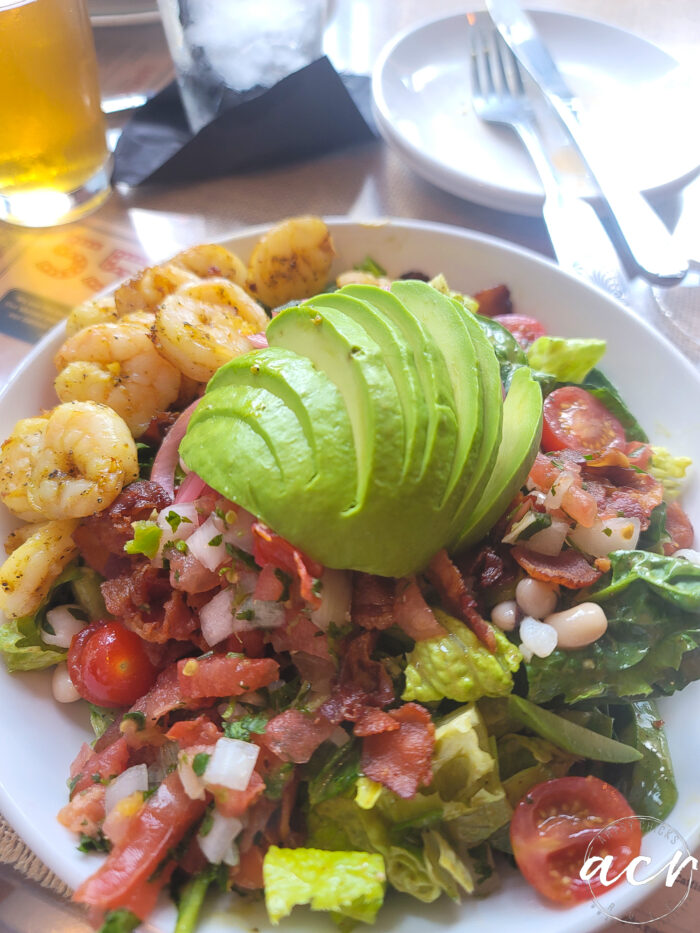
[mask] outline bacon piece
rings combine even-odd
[[[181,412],[173,411],[159,412],[152,418],[144,432],[140,435],[139,440],[151,446],[158,447],[160,446],[169,430],[178,419]]]
[[[694,541],[694,531],[691,521],[678,502],[671,502],[667,508],[665,522],[665,529],[671,540],[663,544],[664,555],[671,555],[680,548],[692,548]]]
[[[208,789],[212,792],[216,802],[217,809],[226,817],[239,817],[244,813],[255,803],[265,790],[265,783],[262,777],[254,770],[246,789],[242,791],[233,790],[219,785],[208,785]]]
[[[513,307],[509,290],[506,285],[502,284],[478,292],[472,296],[479,304],[478,313],[483,316],[492,317],[499,315],[512,313]]]
[[[194,745],[213,746],[223,734],[207,715],[201,715],[193,720],[183,720],[175,723],[166,734],[167,738],[178,743],[181,748],[185,749]]]
[[[337,683],[330,697],[321,707],[321,713],[336,725],[345,719],[352,721],[356,720],[367,706],[382,707],[389,705],[395,700],[393,685],[387,671],[380,662],[372,660],[370,656],[376,640],[376,633],[370,632],[363,633],[345,641],[342,647],[342,661]]]
[[[109,779],[119,775],[126,769],[129,759],[129,749],[124,738],[120,737],[111,745],[99,753],[94,752],[86,756],[84,748],[82,748],[71,768],[71,799],[85,789],[95,784],[96,780]]]
[[[71,801],[60,810],[57,817],[60,823],[74,833],[80,833],[90,836],[95,836],[105,816],[105,785],[91,783],[90,785],[72,797]]]
[[[428,578],[434,586],[448,611],[465,622],[479,639],[493,654],[496,650],[496,640],[490,625],[480,616],[474,596],[469,592],[464,578],[456,566],[450,559],[444,548],[435,555],[430,564],[427,573]]]
[[[357,625],[369,630],[385,630],[395,623],[394,610],[396,583],[394,579],[365,573],[355,572],[353,576],[351,618]]]
[[[399,730],[366,736],[363,740],[361,768],[366,777],[383,784],[403,799],[413,798],[420,787],[429,785],[432,780],[431,760],[434,747],[435,729],[427,710],[417,703],[409,703],[388,713],[399,725]]]
[[[197,617],[190,611],[181,593],[172,591],[167,572],[154,567],[145,560],[130,573],[105,581],[101,588],[107,610],[121,621],[126,627],[135,632],[146,641],[162,644],[171,639],[188,642],[198,627]]]
[[[252,691],[267,685],[279,677],[279,664],[271,658],[253,659],[232,657],[218,654],[209,657],[182,659],[177,662],[177,674],[179,687],[184,697],[193,698],[206,698],[235,696]]]
[[[531,577],[548,583],[561,585],[571,589],[578,589],[592,585],[600,578],[601,573],[589,564],[580,552],[571,549],[565,550],[554,556],[544,555],[527,549],[521,546],[513,546],[512,555],[518,563]]]
[[[290,709],[275,716],[266,725],[265,732],[260,739],[260,744],[264,745],[282,760],[297,763],[306,763],[318,746],[330,736],[336,726],[320,713],[315,715],[303,713],[298,710]]]
[[[397,731],[400,727],[400,723],[391,714],[376,708],[368,707],[363,710],[354,726],[354,736],[363,737],[388,732]]]
[[[663,500],[663,485],[650,475],[630,470],[621,470],[613,468],[605,471],[599,470],[585,471],[587,490],[597,503],[598,513],[601,517],[621,515],[630,518],[637,518],[640,522],[640,527],[642,531],[648,527],[651,513]]]
[[[251,527],[253,535],[253,555],[256,562],[261,568],[271,564],[291,576],[302,600],[315,608],[320,607],[320,597],[314,590],[314,580],[322,576],[323,566],[309,558],[261,522],[254,522]]]
[[[326,633],[319,628],[303,613],[288,612],[288,616],[284,625],[271,631],[270,639],[275,652],[289,652],[293,655],[297,652],[303,651],[307,654],[326,660],[331,660]]]
[[[208,592],[221,585],[221,578],[219,574],[208,569],[190,553],[181,553],[173,548],[168,548],[166,552],[169,563],[169,583],[173,589],[194,595]]]
[[[439,637],[447,634],[443,626],[438,622],[430,608],[427,604],[414,578],[398,580],[396,588],[395,613],[396,624],[414,640],[419,641],[435,637]]]
[[[111,576],[126,572],[132,561],[124,551],[124,545],[134,537],[131,522],[148,519],[153,509],[160,510],[170,504],[172,500],[159,484],[146,480],[139,480],[127,486],[107,509],[83,519],[73,534],[73,538],[85,562],[103,576]]]
[[[321,697],[325,699],[330,696],[332,684],[337,674],[337,666],[335,661],[331,658],[326,659],[321,657],[311,655],[302,651],[294,652],[292,660],[303,681],[311,685],[311,694],[317,698]]]

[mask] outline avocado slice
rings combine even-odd
[[[283,348],[269,347],[233,359],[218,370],[208,384],[207,396],[229,385],[249,385],[258,387],[278,397],[290,410],[287,416],[298,421],[313,457],[313,474],[304,487],[310,493],[323,496],[326,508],[339,513],[350,508],[353,502],[356,473],[355,451],[351,429],[342,397],[333,383],[306,358]],[[282,452],[291,463],[299,456],[295,447]]]
[[[426,487],[426,493],[440,505],[443,499],[443,491],[447,482],[457,435],[457,419],[451,381],[443,356],[431,334],[414,314],[394,295],[388,291],[371,285],[350,285],[342,288],[339,293],[355,297],[374,307],[385,319],[392,321],[401,332],[402,338],[410,349],[427,418],[426,432],[422,460],[418,468],[417,480]]]
[[[502,436],[503,414],[502,387],[499,362],[489,341],[472,313],[459,302],[455,302],[458,310],[463,316],[472,338],[477,356],[482,388],[482,405],[483,427],[477,463],[470,480],[462,495],[460,502],[455,505],[452,533],[457,535],[463,530],[476,503],[480,500],[485,484],[492,473]]]
[[[427,415],[424,400],[421,395],[410,352],[400,332],[391,319],[383,317],[372,305],[340,292],[320,295],[308,300],[304,305],[319,309],[332,308],[346,315],[366,331],[369,337],[377,344],[394,383],[400,404],[404,428],[404,453],[400,472],[396,479],[397,484],[403,484],[415,460],[417,444],[419,461],[422,462],[425,439]]]
[[[426,283],[418,280],[394,281],[390,290],[424,325],[432,334],[446,363],[451,382],[457,418],[457,438],[451,465],[451,472],[443,497],[443,506],[457,487],[465,488],[476,465],[473,454],[478,452],[481,439],[482,423],[480,374],[473,342],[463,318],[451,299],[443,295]]]
[[[333,308],[318,309],[305,304],[285,310],[272,319],[267,329],[268,343],[272,346],[281,346],[305,356],[335,384],[343,398],[352,430],[356,453],[357,478],[355,500],[350,510],[363,511],[370,493],[376,504],[387,503],[396,497],[396,477],[403,459],[404,443],[404,425],[397,391],[378,344],[370,338],[366,331],[345,314]]]
[[[521,367],[514,372],[503,407],[503,425],[502,436],[493,470],[474,509],[468,517],[468,522],[454,538],[449,550],[456,552],[482,539],[505,510],[525,480],[539,448],[542,425],[542,395],[540,387],[527,367]]]

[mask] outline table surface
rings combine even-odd
[[[452,197],[419,178],[380,141],[286,167],[173,187],[145,187],[115,192],[99,211],[83,222],[57,231],[21,231],[0,225],[0,266],[14,263],[20,286],[28,266],[15,258],[54,245],[57,236],[95,234],[148,261],[158,260],[189,244],[217,239],[247,226],[302,213],[346,216],[360,220],[391,216],[443,222],[498,236],[551,256],[551,247],[541,219],[510,215]],[[392,35],[416,22],[465,9],[464,3],[453,0],[347,0],[336,0],[326,36],[326,50],[337,69],[368,74],[381,47]],[[661,46],[688,68],[697,71],[700,52],[700,3],[696,0],[541,0],[536,7],[583,15],[627,29]],[[157,24],[132,27],[99,27],[95,32],[104,98],[153,92],[171,80],[172,68],[161,27]],[[0,933],[86,933],[89,929],[77,912],[42,889],[21,880],[11,869],[0,868]],[[700,182],[700,178],[656,207],[685,243],[700,244]],[[7,340],[0,351],[0,385],[28,349],[27,342]],[[656,933],[697,930],[690,920],[700,906],[700,888],[696,889],[685,926],[677,914],[652,926]],[[109,279],[86,276],[61,299],[74,302],[88,296],[92,287],[109,284]],[[110,118],[113,136],[118,131],[124,116]],[[466,3],[477,9],[482,3]]]

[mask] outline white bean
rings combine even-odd
[[[513,631],[517,623],[517,605],[515,600],[506,600],[493,607],[491,614],[491,622],[503,631]]]
[[[53,695],[56,701],[62,703],[70,703],[80,699],[80,695],[74,686],[70,678],[66,663],[60,663],[55,668],[52,679],[52,689]]]
[[[542,619],[553,612],[556,607],[557,595],[551,587],[542,581],[526,577],[518,582],[515,593],[517,603],[524,613],[538,619]]]
[[[586,646],[594,642],[604,634],[608,625],[608,620],[603,610],[597,603],[585,602],[563,611],[547,616],[544,621],[555,629],[558,635],[558,647],[565,649],[574,649]]]

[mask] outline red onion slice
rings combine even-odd
[[[183,411],[168,432],[155,457],[151,474],[151,481],[158,483],[170,496],[174,498],[174,475],[179,456],[179,445],[186,431],[191,416],[202,399],[198,398]]]
[[[265,331],[246,336],[248,340],[255,349],[263,349],[269,346]]]

